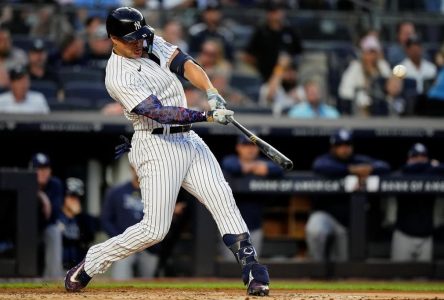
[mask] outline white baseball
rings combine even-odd
[[[396,65],[393,69],[392,71],[394,76],[398,77],[399,78],[404,78],[406,76],[407,70],[405,66],[403,65]]]

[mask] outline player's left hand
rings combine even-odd
[[[208,101],[210,108],[210,110],[223,109],[227,108],[226,107],[226,102],[222,96],[218,93],[217,89],[213,88],[206,90],[207,94]]]
[[[121,139],[123,143],[115,147],[115,159],[117,159],[127,152],[129,152],[131,148],[131,143],[129,140],[129,139],[122,135],[120,135],[120,139]]]

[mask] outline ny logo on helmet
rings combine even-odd
[[[142,27],[140,23],[140,21],[136,21],[135,23],[134,21],[134,26],[136,30],[140,29]]]

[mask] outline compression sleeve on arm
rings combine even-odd
[[[154,120],[162,124],[187,124],[199,122],[203,122],[207,121],[207,117],[205,112],[202,112],[188,109],[183,107],[169,106],[163,106],[156,96],[150,95],[149,97],[137,105],[132,111],[134,113],[145,116]]]
[[[183,52],[179,49],[177,49],[178,51],[177,55],[173,59],[170,64],[170,70],[174,73],[180,76],[185,79],[186,79],[184,75],[185,71],[185,70],[184,66],[186,61],[191,60],[195,62],[193,58],[189,55],[187,53]]]

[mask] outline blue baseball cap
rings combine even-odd
[[[66,194],[68,195],[72,195],[76,196],[81,197],[84,195],[84,184],[82,180],[78,178],[72,177],[70,177],[66,179]]]
[[[428,156],[428,151],[426,147],[426,146],[421,143],[417,143],[413,145],[408,152],[408,157],[420,156]]]
[[[239,135],[237,141],[238,144],[254,144],[249,138],[244,135]]]
[[[31,167],[34,168],[49,167],[51,166],[51,162],[49,156],[43,153],[37,153],[33,155],[31,161]]]
[[[346,129],[340,129],[332,134],[330,137],[330,143],[332,146],[344,144],[348,144],[351,145],[353,141],[352,132]]]

